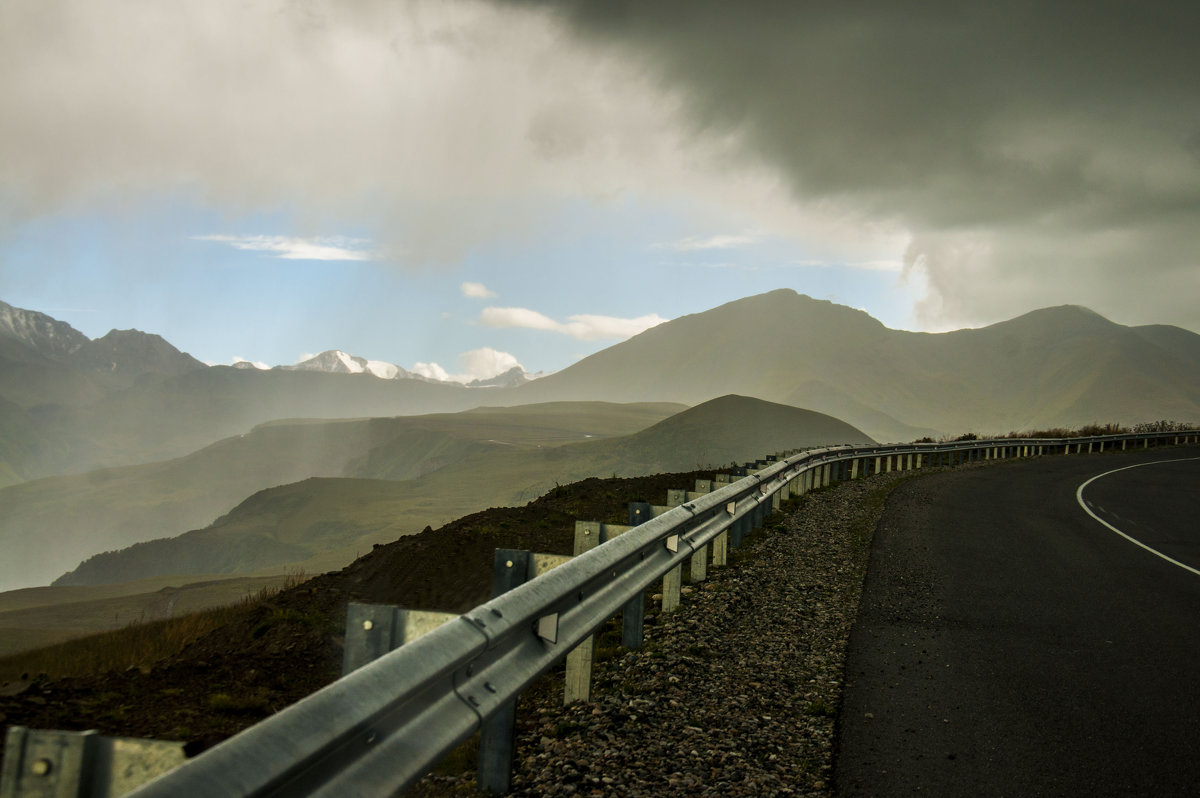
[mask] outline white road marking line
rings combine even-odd
[[[1129,541],[1151,553],[1175,565],[1196,575],[1200,576],[1200,570],[1187,565],[1151,547],[1132,537],[1098,516],[1083,498],[1083,491],[1091,483],[1106,476],[1129,469],[1152,465],[1200,460],[1200,457],[1190,457],[1142,463],[1111,470],[1090,478],[1079,486],[1076,493],[1077,502],[1091,517],[1112,531]]]

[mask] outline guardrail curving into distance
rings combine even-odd
[[[685,502],[549,570],[363,666],[317,692],[133,791],[138,798],[321,795],[392,795],[410,786],[457,745],[492,724],[502,723],[521,692],[645,590],[727,531],[734,546],[750,525],[757,526],[778,502],[810,488],[881,472],[1049,454],[1073,454],[1197,442],[1200,434],[1191,431],[1045,439],[1006,439],[815,449],[763,464],[757,472]],[[481,756],[480,787],[497,793],[506,789],[511,751],[500,748],[487,763]],[[14,767],[12,796],[49,793],[20,792],[26,770],[41,762],[33,750],[10,750],[4,768]]]

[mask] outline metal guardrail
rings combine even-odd
[[[675,508],[448,622],[426,635],[379,658],[131,793],[139,798],[177,797],[390,795],[404,790],[594,631],[640,593],[743,518],[760,518],[769,512],[774,495],[808,471],[860,460],[859,467],[843,469],[834,479],[876,471],[874,458],[914,455],[917,465],[950,464],[996,456],[1020,456],[1127,445],[1195,438],[1197,434],[1169,432],[1059,439],[1007,439],[860,447],[840,446],[807,451],[770,464],[734,483]]]

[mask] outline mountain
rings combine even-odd
[[[207,368],[206,364],[179,350],[157,335],[134,330],[114,330],[100,338],[87,341],[65,356],[64,361],[77,368],[102,375],[113,386],[130,387],[141,377],[148,374],[171,376],[184,374],[194,370]]]
[[[370,360],[338,350],[328,350],[294,365],[283,365],[274,367],[280,370],[315,371],[336,374],[368,374],[384,379],[409,379],[441,384],[459,385],[453,381],[436,379],[408,371],[397,365],[381,361]],[[541,375],[531,375],[518,365],[500,374],[489,378],[472,380],[464,384],[471,388],[494,388],[513,387],[523,384]],[[255,368],[251,363],[234,364],[241,368]]]
[[[105,339],[70,356],[80,364],[50,360],[14,341],[27,360],[5,359],[0,347],[0,400],[0,432],[27,426],[37,434],[27,445],[11,446],[13,461],[4,461],[5,443],[0,436],[0,487],[6,470],[25,479],[159,461],[184,455],[222,439],[247,432],[256,425],[282,418],[310,417],[327,418],[392,416],[468,409],[479,404],[480,394],[459,384],[428,382],[422,379],[373,379],[368,376],[223,366],[188,368],[189,356],[172,357],[168,351],[155,348],[157,336],[145,336],[140,358],[136,347],[113,353]]]
[[[347,374],[369,374],[384,379],[425,379],[405,370],[399,366],[381,361],[368,360],[364,358],[350,355],[340,350],[329,350],[294,365],[278,366],[274,368],[285,370],[317,371],[326,373]]]
[[[1048,308],[988,327],[936,334],[891,330],[863,312],[784,289],[746,298],[662,324],[545,377],[514,389],[503,400],[520,403],[586,396],[608,401],[677,401],[694,405],[731,391],[826,413],[849,422],[880,440],[903,440],[967,431],[994,432],[1106,422],[1132,423],[1163,418],[1200,421],[1200,336],[1174,327],[1125,327],[1078,306]]]
[[[91,378],[64,362],[70,355],[89,342],[88,338],[67,324],[40,313],[22,309],[0,302],[0,397],[26,410],[42,406],[52,406],[85,404],[102,396],[105,390]]]
[[[522,445],[525,425],[560,418],[566,422],[577,415],[569,404],[474,411],[457,415],[509,433],[507,441],[492,440],[439,469],[402,482],[370,478],[390,469],[388,447],[380,447],[357,470],[358,478],[316,478],[264,490],[250,497],[208,527],[175,537],[144,542],[123,550],[96,555],[56,581],[56,585],[104,584],[166,574],[245,574],[260,569],[295,567],[321,571],[351,561],[359,551],[487,507],[516,505],[531,501],[562,483],[594,476],[631,476],[727,465],[781,450],[836,443],[870,443],[860,430],[823,414],[746,397],[726,396],[674,414],[630,435],[549,446]],[[653,408],[635,408],[648,418]]]
[[[841,443],[863,445],[874,443],[865,433],[849,424],[826,414],[738,395],[726,395],[681,412],[621,441],[603,442],[598,445],[615,447],[623,463],[640,463],[643,470],[679,471],[703,465],[717,465],[757,458],[766,453]]]
[[[473,380],[465,384],[469,387],[476,388],[509,387],[515,387],[530,381],[532,377],[519,366],[515,366],[500,374],[490,378]]]
[[[85,467],[98,453],[90,431],[63,421],[82,408],[92,406],[114,392],[132,387],[144,377],[178,375],[206,366],[179,351],[158,336],[132,330],[112,332],[94,342],[67,324],[42,314],[0,303],[0,487],[72,468]]]
[[[66,357],[87,343],[89,339],[66,323],[52,318],[42,313],[13,307],[0,301],[0,337],[18,341],[38,353],[49,358],[57,358]]]
[[[96,341],[44,314],[0,303],[0,487],[41,477],[159,461],[180,456],[277,418],[302,417],[333,418],[391,416],[467,409],[480,404],[480,393],[460,384],[432,381],[394,366],[331,350],[297,367],[261,370],[250,364],[209,367],[155,335],[134,330],[114,330]],[[385,379],[363,379],[372,374]]]

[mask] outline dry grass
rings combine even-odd
[[[1061,438],[1084,437],[1102,435],[1123,434],[1131,431],[1127,428],[1115,423],[1101,424],[1094,423],[1081,426],[1077,429],[1059,428],[1054,428],[1042,430],[1012,431],[1003,436],[1007,438]]]
[[[261,603],[277,593],[308,579],[302,571],[291,575],[280,587],[266,588],[234,604],[209,609],[159,621],[135,622],[126,627],[0,658],[0,684],[21,680],[77,677],[136,668],[143,669],[179,653],[188,645],[214,630],[247,616]]]

